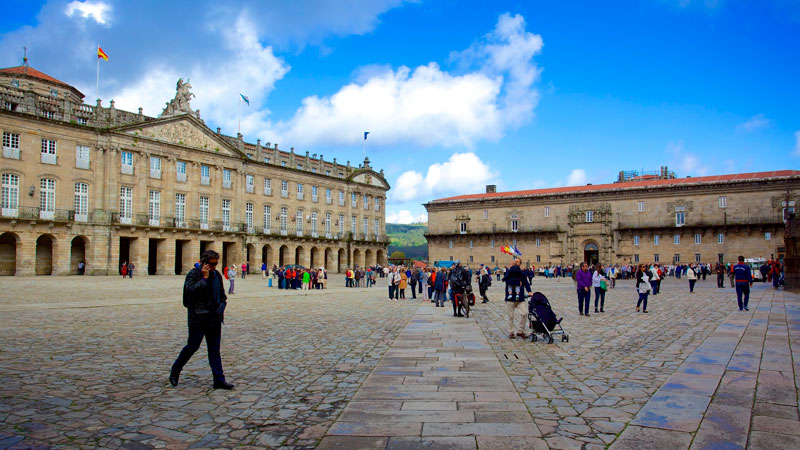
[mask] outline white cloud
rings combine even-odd
[[[702,176],[708,174],[708,169],[705,165],[701,163],[700,159],[691,152],[684,149],[683,141],[676,142],[671,142],[667,144],[667,150],[672,156],[671,166],[676,166],[683,172],[678,174],[680,176],[684,176],[687,174],[698,175]]]
[[[754,131],[766,127],[772,122],[763,115],[765,114],[757,114],[745,122],[742,123],[737,126],[737,130],[747,132]]]
[[[85,19],[90,18],[102,25],[108,25],[110,20],[111,6],[103,2],[81,1],[76,0],[66,5],[65,13],[67,17],[72,17],[76,14]]]
[[[362,130],[371,130],[375,145],[409,143],[424,147],[439,145],[448,147],[457,145],[471,147],[480,139],[499,139],[507,128],[517,126],[529,120],[538,100],[538,91],[532,87],[541,73],[531,58],[542,49],[542,38],[526,31],[523,16],[503,14],[492,32],[463,52],[455,54],[452,58],[470,69],[461,74],[444,71],[434,62],[413,68],[402,66],[395,70],[370,65],[368,78],[363,71],[358,80],[345,86],[329,97],[307,97],[291,119],[266,124],[259,134],[278,136],[281,140],[303,145],[315,144],[344,145],[357,143]]]
[[[568,177],[567,176],[566,186],[574,186],[583,185],[587,184],[587,177],[585,169],[573,169],[570,173]]]
[[[389,193],[392,202],[402,202],[416,200],[429,200],[433,196],[440,196],[446,194],[457,194],[478,193],[482,191],[487,183],[496,176],[489,166],[481,160],[474,152],[454,153],[447,162],[432,164],[425,175],[415,171],[406,171],[400,175]]]
[[[800,156],[800,130],[799,130],[795,132],[795,144],[794,153],[796,156]]]
[[[422,213],[418,215],[414,215],[408,210],[400,210],[391,212],[386,216],[386,223],[399,224],[426,223],[428,219],[427,213]]]

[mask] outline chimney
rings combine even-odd
[[[496,185],[486,185],[486,193],[496,193]]]

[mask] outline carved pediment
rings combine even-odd
[[[382,188],[386,189],[390,188],[383,178],[381,176],[370,170],[363,170],[359,173],[356,173],[352,178],[353,182],[361,183]]]
[[[241,156],[239,152],[210,130],[200,121],[189,115],[157,120],[153,122],[125,127],[119,131],[141,138],[149,138],[160,141],[224,154]]]

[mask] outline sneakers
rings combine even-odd
[[[514,333],[510,333],[509,335],[509,339],[515,339],[515,335]]]
[[[744,310],[749,311],[749,308],[748,307],[744,307]]]

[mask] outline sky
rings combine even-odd
[[[502,191],[613,182],[621,170],[656,171],[665,164],[680,177],[788,169],[800,167],[800,0],[682,0],[542,1],[368,0],[226,1],[4,0],[4,13],[0,20],[0,68],[21,65],[23,47],[28,47],[29,65],[78,88],[94,103],[98,43],[110,58],[100,64],[99,95],[105,105],[113,98],[119,108],[157,116],[174,95],[177,78],[190,79],[196,98],[191,102],[211,128],[235,136],[241,106],[241,130],[247,142],[268,142],[357,166],[363,159],[364,131],[370,131],[365,148],[374,169],[383,169],[390,186],[386,207],[388,224],[427,221],[423,204],[437,198],[483,192],[488,183]],[[251,105],[239,105],[239,92],[248,97]]]

